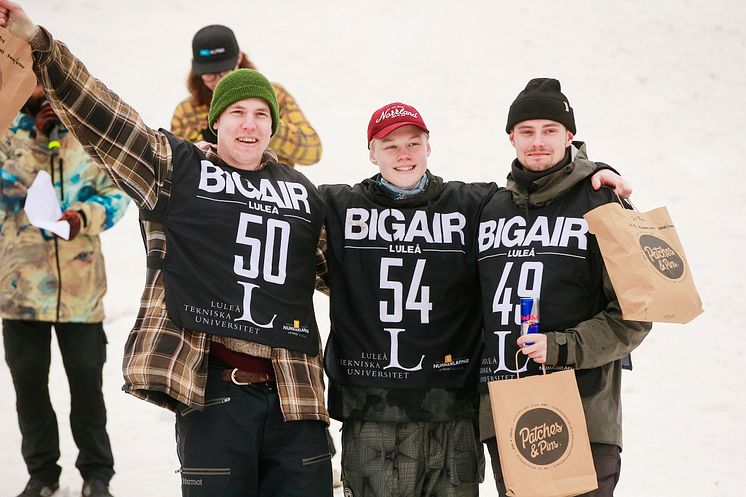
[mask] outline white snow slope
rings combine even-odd
[[[634,355],[635,370],[624,377],[625,440],[622,477],[615,494],[620,497],[736,497],[744,494],[746,451],[743,422],[746,399],[741,363],[745,349],[742,322],[745,264],[738,247],[746,243],[743,226],[746,202],[737,197],[746,160],[746,140],[739,135],[746,109],[746,6],[742,1],[644,0],[585,0],[520,2],[428,0],[361,2],[343,1],[198,1],[31,0],[24,3],[30,17],[67,43],[95,75],[136,108],[151,127],[168,127],[174,106],[185,96],[191,37],[203,25],[220,22],[235,29],[241,46],[265,74],[288,87],[322,137],[325,152],[321,164],[303,169],[314,182],[354,183],[376,172],[366,156],[365,131],[372,110],[397,99],[413,104],[422,112],[431,130],[430,170],[448,179],[503,182],[514,154],[504,130],[508,106],[531,77],[548,76],[559,78],[575,112],[579,139],[587,142],[590,158],[614,164],[635,187],[634,201],[642,211],[666,204],[674,219],[707,312],[686,326],[658,325]],[[136,314],[143,279],[144,255],[133,207],[122,222],[103,236],[109,281],[106,303],[109,359],[105,368],[105,392],[117,472],[111,488],[117,497],[180,495],[172,414],[120,392],[122,346]],[[0,366],[0,495],[16,495],[27,480],[14,407],[15,397],[7,367]],[[81,482],[73,463],[77,453],[68,427],[69,391],[56,348],[49,383],[60,424],[63,495],[79,495]],[[317,314],[324,334],[328,328],[328,303],[318,295]],[[488,472],[481,495],[497,495]]]

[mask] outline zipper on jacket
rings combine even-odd
[[[59,245],[58,236],[53,234],[55,258],[58,280],[57,296],[56,315],[55,323],[60,321],[60,319],[62,284],[61,268],[59,254]],[[54,159],[55,155],[53,152],[50,156],[50,168],[52,185],[54,186],[55,179],[54,168]],[[63,177],[62,168],[62,162],[60,158],[59,163],[61,197],[60,204],[64,201],[62,186]]]
[[[231,397],[222,397],[205,402],[203,409],[212,406],[227,403],[231,401]],[[200,409],[193,407],[188,407],[181,412],[181,416],[183,417],[195,411]]]
[[[302,466],[305,466],[315,464],[326,461],[331,459],[332,457],[331,453],[327,453],[316,456],[302,459],[301,462]]]
[[[176,470],[175,473],[178,474],[194,476],[231,476],[231,468],[195,468],[183,467]]]

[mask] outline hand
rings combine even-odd
[[[39,111],[36,116],[35,121],[35,126],[37,131],[48,137],[54,126],[59,125],[60,121],[48,101],[44,100]]]
[[[546,362],[547,350],[547,336],[541,333],[533,333],[531,334],[523,335],[517,339],[518,346],[521,347],[521,352],[531,358],[536,364],[542,364]],[[531,343],[531,345],[527,345],[527,343]]]
[[[592,186],[596,191],[603,185],[612,189],[622,198],[627,198],[631,196],[633,192],[632,186],[628,183],[620,176],[612,171],[607,169],[603,169],[593,174],[591,178]]]
[[[8,0],[0,0],[0,26],[6,27],[13,34],[28,42],[32,39],[35,33],[38,28],[31,20],[19,4]]]
[[[81,218],[79,214],[75,211],[71,210],[66,210],[62,215],[59,220],[62,221],[67,221],[70,226],[70,230],[69,234],[68,241],[72,240],[79,234],[81,227]]]

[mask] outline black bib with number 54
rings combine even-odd
[[[174,166],[171,195],[165,217],[167,245],[164,279],[169,317],[177,326],[206,333],[237,338],[316,355],[319,343],[312,298],[315,286],[315,253],[324,212],[323,202],[316,188],[300,173],[291,168],[271,161],[260,171],[245,171],[209,161],[192,144],[171,140]]]
[[[454,181],[446,184],[438,198],[419,207],[383,205],[368,196],[362,186],[328,185],[320,187],[327,200],[327,229],[332,331],[327,345],[325,361],[327,372],[334,382],[363,387],[401,388],[459,388],[475,381],[481,338],[481,316],[479,310],[479,290],[473,246],[473,240],[479,207],[491,185],[469,185]]]

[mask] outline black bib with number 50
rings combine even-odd
[[[206,333],[237,338],[314,355],[318,353],[318,331],[315,319],[312,298],[315,286],[315,254],[324,213],[323,201],[315,187],[300,173],[291,168],[271,161],[260,171],[245,171],[209,161],[191,144],[172,140],[174,170],[171,195],[165,217],[167,245],[164,279],[169,317],[177,326]]]

